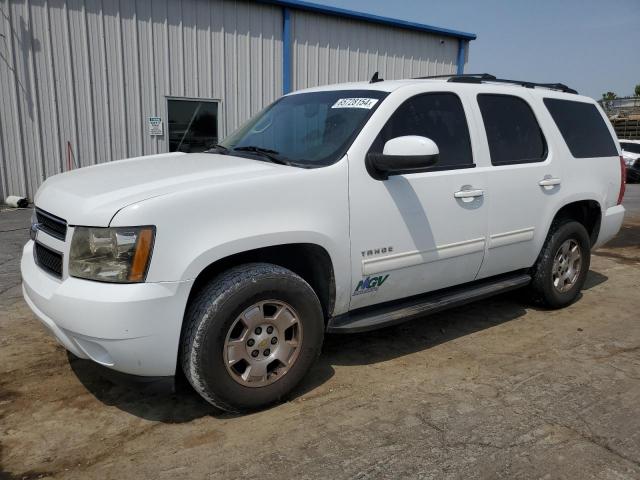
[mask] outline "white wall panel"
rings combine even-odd
[[[420,76],[455,73],[457,68],[458,40],[453,38],[350,19],[315,13],[293,10],[292,14],[293,30],[293,90],[297,89],[333,83],[369,80],[375,71],[379,71],[380,76],[386,79],[408,78]]]
[[[31,197],[45,178],[67,169],[67,141],[71,145],[77,164],[84,166],[139,155],[168,151],[166,97],[184,97],[220,100],[221,136],[277,98],[282,92],[282,8],[247,1],[219,0],[0,0],[0,196],[22,193]],[[147,117],[160,115],[165,123],[165,137],[149,137],[147,130]]]
[[[245,0],[0,0],[0,196],[23,194],[32,197],[43,179],[67,169],[67,142],[71,145],[77,164],[84,166],[134,156],[168,151],[166,97],[219,99],[220,133],[221,138],[283,93],[282,7]],[[435,35],[295,10],[291,12],[293,25],[293,88],[356,80],[367,80],[376,69],[385,78],[455,72],[457,40]],[[161,116],[165,124],[165,136],[148,136],[147,117]]]

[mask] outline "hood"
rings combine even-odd
[[[121,160],[84,168],[53,176],[46,180],[37,192],[34,202],[37,207],[64,219],[71,225],[108,226],[114,215],[121,209],[127,206],[147,199],[206,184],[213,187],[217,184],[238,181],[258,176],[279,174],[294,168],[235,156],[204,153],[168,153]]]

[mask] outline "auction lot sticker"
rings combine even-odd
[[[331,108],[356,108],[371,109],[378,101],[378,99],[372,98],[343,98],[337,100]]]

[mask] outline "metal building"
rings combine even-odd
[[[306,87],[338,82],[368,80],[375,71],[387,79],[462,72],[468,56],[468,42],[476,37],[472,34],[291,0],[0,0],[0,199],[10,194],[32,196],[45,178],[65,170],[123,158],[179,150],[198,151],[217,141],[283,93]]]

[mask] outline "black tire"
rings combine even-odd
[[[553,223],[541,252],[532,270],[532,281],[529,287],[531,298],[537,304],[553,309],[562,308],[571,304],[577,299],[584,284],[589,270],[591,245],[589,236],[585,228],[581,223],[571,220],[565,220]],[[561,292],[554,286],[552,273],[554,260],[561,246],[569,239],[576,241],[581,249],[582,259],[581,269],[573,286],[567,292]]]
[[[315,293],[308,283],[292,271],[276,265],[265,263],[252,263],[235,267],[217,276],[198,292],[188,306],[185,315],[180,357],[183,370],[188,381],[201,396],[216,407],[229,412],[242,412],[266,407],[283,399],[302,379],[320,354],[324,333],[324,320],[320,303]],[[279,300],[286,303],[296,310],[304,333],[298,355],[286,374],[269,385],[255,387],[242,385],[235,380],[227,369],[223,358],[224,344],[230,329],[240,314],[252,305],[263,300]]]

